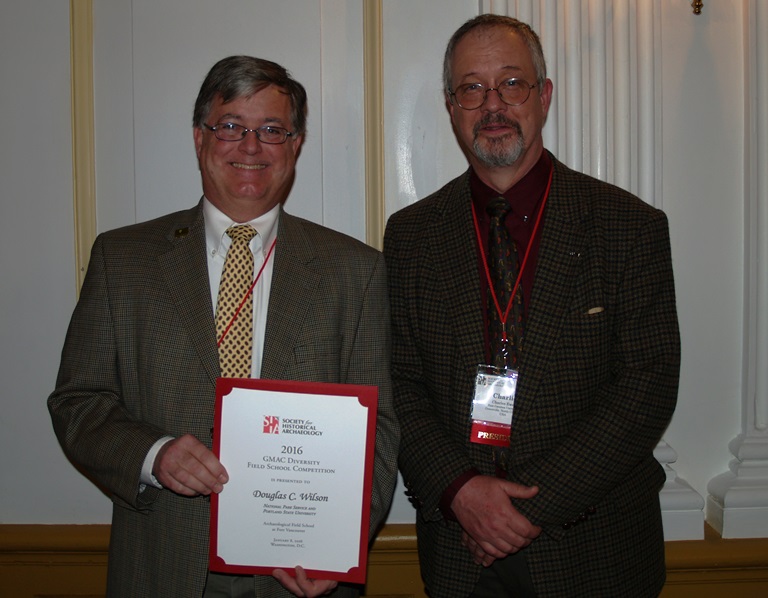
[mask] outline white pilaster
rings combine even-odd
[[[729,465],[729,471],[713,478],[708,485],[707,520],[726,538],[768,537],[768,174],[765,167],[768,157],[768,41],[757,33],[768,31],[768,5],[761,0],[750,0],[745,10],[745,141],[745,269],[744,377],[742,403],[742,432],[728,446],[735,458]]]
[[[677,460],[677,452],[662,439],[654,452],[654,456],[664,468],[666,476],[666,481],[660,493],[660,500],[665,541],[679,540],[696,540],[704,538],[704,499],[684,480],[678,477],[675,470],[669,465]]]

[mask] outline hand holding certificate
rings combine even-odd
[[[228,471],[230,479],[221,495],[212,495],[210,568],[215,571],[244,574],[271,574],[276,567],[292,571],[296,565],[302,566],[310,577],[360,583],[365,581],[370,503],[376,422],[377,388],[364,386],[243,379],[219,379],[217,389],[214,452]]]

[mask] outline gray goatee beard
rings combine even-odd
[[[489,115],[476,124],[473,131],[474,135],[473,150],[476,158],[487,167],[504,167],[513,165],[521,156],[524,150],[524,139],[522,130],[518,122],[510,120],[500,115],[494,116]],[[514,142],[510,142],[513,132],[497,138],[485,139],[482,144],[477,136],[481,127],[494,124],[500,124],[514,128],[515,136]]]

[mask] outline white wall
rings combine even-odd
[[[727,444],[741,432],[744,294],[744,147],[742,1],[705,2],[706,9],[697,18],[690,14],[690,7],[666,0],[663,36],[663,197],[670,224],[682,344],[681,378],[677,412],[665,437],[679,454],[675,469],[704,497],[708,480],[727,470],[731,458]]]
[[[254,53],[284,63],[310,91],[310,136],[300,160],[298,178],[287,209],[364,238],[361,3],[355,0],[207,1],[94,0],[98,230],[104,230],[192,205],[200,195],[191,137],[191,107],[203,76],[214,60],[234,52]],[[60,0],[30,0],[5,7],[0,26],[0,106],[5,117],[0,161],[3,218],[0,223],[3,258],[1,272],[3,414],[0,425],[0,523],[100,523],[109,521],[110,502],[69,465],[57,445],[44,402],[53,387],[61,345],[76,295],[72,206],[68,5]],[[656,0],[662,11],[662,196],[670,221],[683,346],[683,364],[678,409],[665,437],[679,455],[674,469],[704,497],[708,481],[728,468],[728,443],[741,432],[744,252],[742,0],[707,1],[702,16],[694,16],[687,0]],[[442,51],[450,33],[482,4],[474,0],[384,0],[385,176],[387,214],[433,190],[466,168],[453,137],[440,93]],[[413,513],[400,492],[392,521],[412,521]],[[31,236],[46,233],[32,246]]]
[[[0,367],[2,414],[0,418],[0,523],[72,521],[72,504],[56,504],[57,489],[88,486],[64,459],[52,434],[45,401],[54,383],[61,343],[74,303],[76,289],[73,244],[73,207],[70,118],[69,7],[67,2],[37,0],[4,6],[0,27],[0,110],[3,117],[0,169],[2,216],[0,220],[0,311]]]
[[[286,206],[288,211],[328,225],[359,238],[364,239],[364,222],[362,4],[354,0],[283,0],[279,2],[254,2],[250,0],[185,1],[123,0],[95,0],[94,5],[94,67],[98,230],[106,230],[195,205],[202,194],[193,146],[191,121],[194,102],[205,74],[217,60],[233,54],[248,54],[276,61],[286,67],[308,90],[309,126],[298,164],[296,181]]]

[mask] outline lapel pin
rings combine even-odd
[[[174,237],[178,239],[187,236],[189,229],[186,227],[174,230]]]

